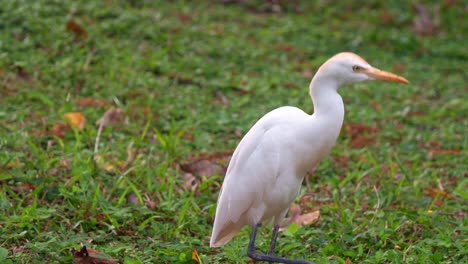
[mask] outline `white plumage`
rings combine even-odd
[[[344,107],[342,99],[337,90],[342,84],[375,79],[405,83],[408,81],[399,76],[373,68],[364,60],[356,54],[346,52],[335,55],[320,67],[310,84],[310,93],[314,106],[314,113],[310,115],[297,108],[288,106],[278,108],[268,113],[259,120],[242,139],[233,154],[226,174],[218,202],[210,246],[217,247],[224,245],[245,225],[255,226],[260,223],[271,223],[277,227],[284,218],[290,205],[299,193],[301,184],[308,171],[315,167],[320,160],[327,154],[335,143],[341,128],[344,116]]]

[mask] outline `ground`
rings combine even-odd
[[[245,263],[250,228],[244,228],[226,247],[209,249],[209,241],[218,193],[230,155],[250,126],[265,113],[279,106],[292,105],[311,113],[313,109],[307,88],[313,74],[326,59],[342,50],[356,52],[376,67],[407,77],[409,85],[369,82],[340,89],[346,105],[345,123],[336,147],[309,178],[296,202],[299,216],[315,216],[303,226],[286,222],[277,245],[279,255],[325,263],[464,263],[468,261],[467,213],[468,209],[466,133],[468,108],[466,83],[468,66],[466,5],[461,1],[437,1],[433,3],[405,5],[397,1],[369,1],[360,5],[352,1],[110,1],[23,1],[5,0],[0,6],[0,257],[1,263],[65,263],[82,261],[69,250],[85,247],[104,253],[103,257],[129,263],[191,263],[194,249],[203,263]],[[259,250],[266,251],[271,231],[264,229],[259,236]]]

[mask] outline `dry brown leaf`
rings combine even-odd
[[[377,102],[373,100],[371,100],[369,104],[370,104],[370,106],[376,110],[379,110],[377,111],[381,110],[381,105]]]
[[[83,114],[79,112],[68,112],[67,114],[66,112],[63,116],[71,125],[80,129],[84,129],[85,125],[85,118]]]
[[[371,145],[375,142],[375,134],[380,130],[376,127],[372,126],[367,126],[362,124],[354,123],[346,123],[345,129],[346,131],[346,135],[351,138],[351,139],[350,143],[353,148],[362,148]]]
[[[17,159],[13,159],[15,160],[9,162],[4,168],[5,170],[9,170],[14,168],[18,168],[22,166],[22,165],[18,157],[15,158]]]
[[[23,67],[19,66],[17,68],[17,76],[22,79],[26,81],[30,80],[30,74],[25,71]]]
[[[309,70],[304,70],[306,71],[303,71],[301,75],[305,78],[310,79],[314,76],[314,73],[313,72]]]
[[[176,14],[176,15],[179,21],[183,24],[187,24],[191,22],[192,22],[193,18],[192,17],[189,13],[180,13]]]
[[[428,154],[433,156],[434,155],[456,155],[460,154],[460,150],[458,149],[433,149],[428,151]]]
[[[345,264],[352,264],[352,262],[348,257],[345,262]]]
[[[307,225],[311,224],[313,222],[318,219],[320,215],[320,211],[318,209],[317,211],[311,212],[306,214],[300,215],[295,219],[295,221],[298,226]]]
[[[229,101],[222,91],[221,91],[218,89],[217,89],[213,91],[216,102],[217,101],[219,101],[225,106],[229,105]]]
[[[432,198],[439,197],[444,197],[448,199],[452,199],[453,198],[452,195],[445,191],[439,189],[435,189],[427,186],[426,191],[430,197],[431,196]]]
[[[65,135],[66,131],[71,129],[70,125],[63,123],[58,123],[53,126],[51,133],[52,135],[59,138],[63,138]]]
[[[301,209],[299,205],[295,203],[293,203],[290,208],[289,210],[289,214],[291,214],[291,217],[284,219],[289,223],[295,223],[300,227],[304,225],[308,225],[318,219],[320,215],[320,211],[318,210],[310,212],[305,214],[301,214]]]
[[[103,253],[92,249],[88,249],[86,248],[88,247],[84,246],[79,251],[74,248],[70,250],[73,256],[75,264],[120,264],[121,262],[117,260],[107,259],[104,258],[91,256],[91,255],[95,255],[99,256],[103,254]]]
[[[193,249],[192,252],[192,260],[195,260],[197,264],[203,264],[203,263],[201,259],[198,254],[198,253],[196,249]]]
[[[144,109],[143,113],[145,117],[148,117],[151,112],[151,110],[147,105]]]
[[[300,215],[301,211],[301,207],[298,204],[294,203],[292,204],[291,205],[289,209],[289,214],[291,215],[290,219],[294,218]]]
[[[193,174],[189,173],[184,173],[185,181],[183,185],[185,188],[193,192],[194,191],[196,190],[200,183],[200,182]]]
[[[156,201],[151,199],[151,197],[147,194],[145,194],[144,199],[143,198],[144,202],[144,203],[147,208],[151,210],[155,210],[158,204],[158,203],[157,199]]]
[[[85,98],[80,98],[76,100],[75,101],[75,105],[81,107],[93,107],[98,108],[103,107],[107,107],[111,105],[110,103],[104,100],[100,100],[95,98],[89,97],[83,97]]]
[[[231,157],[233,152],[231,151],[226,151],[222,152],[210,153],[203,152],[196,155],[198,156],[189,156],[189,160],[195,161],[197,160],[201,160],[205,159],[211,161],[211,162],[215,162],[219,164],[225,164],[227,160]],[[188,162],[186,163],[190,163],[192,162]]]
[[[439,207],[443,205],[444,201],[443,199],[437,199],[434,201],[434,205]]]
[[[198,177],[203,177],[203,176],[208,178],[211,177],[216,174],[220,175],[224,175],[225,173],[225,168],[224,168],[219,164],[206,159],[202,159],[202,160],[195,161],[189,164],[182,164],[180,165],[183,170],[194,175]]]
[[[108,126],[110,124],[116,124],[121,122],[124,113],[122,109],[113,107],[109,109],[103,114],[103,115],[96,123],[96,125],[102,126],[102,128],[104,128]]]
[[[135,205],[138,205],[139,203],[138,197],[132,192],[128,194],[127,193],[126,200],[127,198],[127,203]]]
[[[289,83],[284,83],[283,86],[288,89],[296,89],[298,88],[296,83],[288,82]]]
[[[394,72],[403,72],[405,71],[407,66],[406,63],[405,63],[401,62],[403,63],[398,63],[393,65],[392,68]]]
[[[385,25],[392,25],[395,21],[395,15],[389,11],[385,9],[383,9],[379,11],[378,16],[380,21]]]
[[[86,38],[88,37],[88,33],[86,31],[83,27],[73,20],[69,20],[66,24],[66,29],[70,32],[74,33],[77,37],[82,38]]]
[[[294,51],[295,47],[291,45],[287,44],[280,44],[275,46],[275,49],[279,51],[288,52],[288,53]]]
[[[422,4],[418,4],[415,6],[416,12],[417,10],[417,15],[413,22],[413,30],[416,34],[421,36],[434,35],[437,33],[438,29],[437,25],[435,25],[427,8],[427,7]],[[439,8],[437,8],[434,12],[434,16],[437,17],[439,16]]]
[[[28,183],[20,183],[13,186],[9,187],[16,192],[20,192],[31,191],[35,189],[36,187],[35,185]]]
[[[345,155],[335,155],[331,157],[330,156],[332,163],[333,163],[335,167],[342,168],[340,169],[347,170],[348,168],[348,164],[349,156]]]

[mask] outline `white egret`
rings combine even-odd
[[[342,126],[344,115],[344,107],[342,99],[336,90],[344,84],[370,80],[380,80],[403,83],[409,83],[405,78],[373,67],[358,55],[348,52],[343,52],[332,57],[318,69],[309,86],[309,91],[314,107],[314,113],[310,115],[295,107],[287,106],[278,108],[270,112],[257,121],[240,142],[232,156],[219,197],[210,244],[211,247],[220,247],[229,241],[245,225],[250,225],[253,229],[247,253],[253,259],[263,261],[298,264],[311,262],[296,260],[275,256],[274,252],[280,224],[284,218],[291,204],[299,193],[301,184],[305,176],[330,150],[335,143]],[[273,224],[273,233],[268,254],[261,254],[255,250],[256,229],[262,224]]]

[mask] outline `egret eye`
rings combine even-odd
[[[357,72],[363,70],[363,68],[359,66],[355,65],[352,67],[353,71]]]

